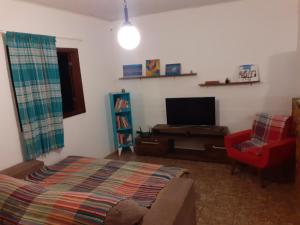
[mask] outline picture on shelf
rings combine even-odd
[[[243,65],[239,66],[239,81],[244,82],[255,81],[259,81],[257,66],[253,64],[246,64],[248,65]]]
[[[160,61],[159,59],[156,59],[152,60],[146,60],[146,76],[160,76]]]
[[[181,64],[177,63],[178,64],[166,64],[166,76],[170,76],[179,75],[181,74]]]
[[[142,76],[142,64],[134,64],[130,65],[123,65],[123,77],[135,77]]]

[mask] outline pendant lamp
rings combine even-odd
[[[140,43],[141,37],[139,32],[138,29],[129,22],[128,9],[126,0],[124,0],[124,9],[125,21],[120,29],[119,28],[118,35],[118,41],[121,47],[127,50],[132,50],[136,48]]]

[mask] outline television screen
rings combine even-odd
[[[194,98],[167,98],[166,103],[167,121],[168,125],[206,125],[211,126],[215,125],[215,97],[196,97]]]

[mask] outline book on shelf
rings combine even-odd
[[[124,110],[124,109],[128,109],[129,107],[129,102],[126,100],[121,98],[117,98],[116,102],[115,103],[115,110],[116,112],[120,112]]]
[[[117,135],[118,139],[118,143],[122,145],[124,145],[132,143],[132,138],[131,134],[126,134],[118,133]]]
[[[116,116],[117,129],[129,128],[130,127],[128,121],[126,117],[122,116]]]

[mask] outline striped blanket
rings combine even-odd
[[[150,207],[155,200],[158,194],[167,184],[172,178],[181,176],[186,171],[181,168],[135,162],[128,162],[109,160],[98,160],[93,158],[79,157],[72,156],[52,166],[46,167],[28,176],[25,181],[12,178],[4,175],[0,175],[0,225],[13,225],[17,224],[28,225],[104,225],[106,216],[110,209],[121,201],[127,199],[133,199],[141,206]]]
[[[158,194],[172,178],[180,176],[187,171],[177,167],[168,167],[160,165],[136,162],[129,162],[98,159],[92,158],[71,156],[60,162],[52,166],[45,167],[27,177],[27,180],[33,182],[51,190],[62,191],[87,192],[96,194],[117,196],[120,198],[129,198],[134,200],[144,207],[150,207],[155,200]]]
[[[0,225],[14,225],[18,224],[27,225],[101,225],[105,224],[106,213],[121,200],[120,196],[101,195],[85,192],[69,192],[55,191],[47,189],[35,184],[3,175],[0,175]]]

